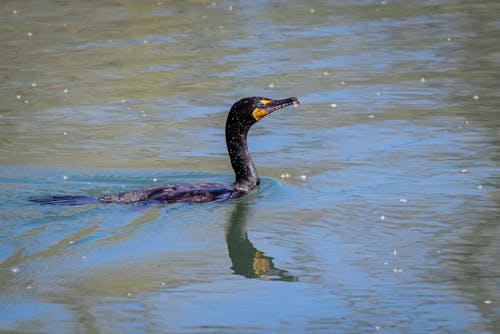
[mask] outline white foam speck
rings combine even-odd
[[[21,95],[16,95],[16,97],[18,100],[21,99]]]
[[[18,269],[20,268],[14,267],[12,269],[11,267],[11,272],[16,273],[20,270]]]
[[[406,203],[407,201],[407,199],[405,198],[400,198],[400,200],[398,201]]]
[[[272,83],[267,86],[270,88],[274,88],[274,84]]]
[[[32,35],[32,32],[28,32],[27,35],[28,37],[32,37],[33,33]]]
[[[153,182],[157,182],[159,180],[157,178],[153,178]]]
[[[477,187],[478,189],[482,189],[484,187],[482,185],[478,185]]]
[[[426,81],[426,80],[423,76],[420,80],[420,82],[425,83]]]
[[[484,303],[486,304],[490,304],[493,302],[490,300],[485,300]]]
[[[83,261],[84,260],[87,259],[86,256],[82,256]]]
[[[305,176],[307,175],[300,175],[299,178],[304,181],[305,181],[307,177]]]
[[[370,118],[374,118],[376,116],[372,115],[367,116]]]
[[[473,98],[474,100],[478,100],[479,98],[479,96],[478,95],[474,95]]]
[[[393,250],[393,256],[397,256],[398,254],[397,250]]]
[[[69,91],[66,87],[63,91],[64,93],[68,93]]]
[[[288,173],[283,173],[285,174],[281,174],[281,178],[289,178],[290,176],[290,174]]]
[[[333,103],[329,105],[333,108],[337,107],[337,104]]]
[[[465,169],[465,168],[461,170],[461,173],[467,173],[468,171],[468,169]]]
[[[36,87],[37,85],[34,81],[31,85],[32,87]]]
[[[227,11],[232,11],[233,9],[232,5],[231,7],[230,5],[227,9],[229,10]]]
[[[380,218],[381,221],[384,221],[386,217],[383,215],[381,215]]]
[[[122,98],[121,103],[125,103],[126,101],[127,100],[123,99]]]
[[[68,176],[64,175],[63,178],[65,180],[69,179],[68,178]]]
[[[328,76],[331,74],[327,71],[326,71],[324,72],[323,73],[324,76]]]
[[[310,9],[310,13],[315,13],[315,9]]]
[[[63,135],[66,136],[67,136],[67,132],[63,132]]]

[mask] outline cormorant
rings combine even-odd
[[[53,196],[30,199],[33,201],[45,204],[68,205],[77,205],[93,203],[138,203],[143,202],[176,203],[200,203],[239,197],[254,189],[259,183],[259,178],[256,169],[248,151],[247,140],[247,133],[251,127],[265,116],[276,110],[292,105],[296,105],[300,103],[297,98],[293,97],[281,100],[276,100],[260,97],[248,97],[240,100],[233,105],[228,114],[225,130],[226,143],[232,167],[235,173],[235,180],[233,184],[205,183],[183,184],[170,184],[139,189],[111,195],[105,195],[97,198],[82,196]]]

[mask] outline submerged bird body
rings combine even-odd
[[[274,111],[290,105],[296,105],[300,103],[298,99],[294,97],[282,100],[275,100],[259,97],[249,97],[238,101],[232,107],[228,115],[225,129],[226,143],[232,167],[235,173],[235,180],[233,184],[205,183],[183,184],[170,184],[144,188],[112,195],[107,195],[96,198],[81,196],[53,196],[31,199],[33,201],[45,204],[68,205],[77,205],[93,203],[145,203],[149,202],[170,203],[199,203],[223,200],[239,197],[249,192],[257,186],[259,182],[257,171],[248,151],[247,142],[247,135],[251,126],[267,115]]]
[[[196,183],[192,184],[173,184],[151,187],[125,192],[119,194],[102,196],[98,198],[99,201],[111,203],[124,203],[147,202],[176,203],[201,203],[227,199],[237,197],[239,192],[235,191],[233,187],[229,185],[214,183]]]

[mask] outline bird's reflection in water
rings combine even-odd
[[[287,271],[279,269],[274,266],[272,257],[264,255],[264,252],[257,250],[253,245],[248,238],[246,227],[247,220],[251,210],[250,203],[242,203],[239,199],[231,203],[234,205],[229,213],[226,229],[226,239],[228,248],[229,256],[232,262],[232,268],[235,274],[239,274],[248,278],[256,278],[274,280],[291,281],[289,282],[297,281],[298,277],[291,275]]]

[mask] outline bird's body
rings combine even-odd
[[[110,195],[105,195],[97,198],[81,196],[52,196],[32,199],[33,201],[45,204],[68,205],[77,205],[93,203],[145,203],[149,202],[158,203],[199,203],[230,199],[244,195],[256,187],[259,182],[258,174],[248,151],[247,142],[247,135],[250,127],[265,116],[276,110],[291,105],[296,105],[300,103],[295,97],[282,100],[275,100],[259,97],[249,97],[236,102],[232,107],[228,115],[225,129],[226,143],[232,167],[235,173],[235,180],[234,184],[205,183],[183,184],[170,184],[146,188]]]
[[[97,199],[102,202],[121,203],[147,202],[176,203],[201,203],[227,199],[237,197],[239,192],[235,191],[231,185],[215,183],[195,183],[191,184],[170,184],[161,186],[149,187],[117,194],[101,196]]]

